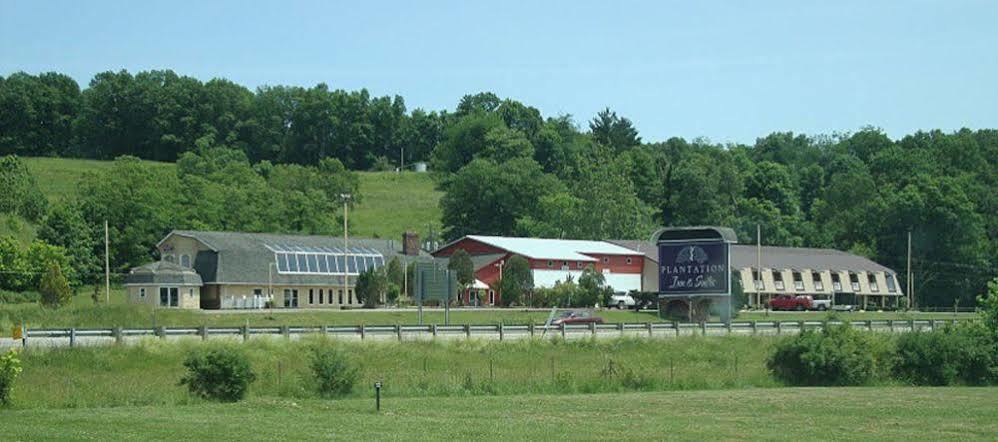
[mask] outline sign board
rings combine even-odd
[[[730,295],[730,285],[729,244],[723,241],[681,240],[659,241],[659,293],[663,296],[714,295]]]
[[[17,340],[22,339],[22,328],[19,326],[14,326],[12,329],[12,339]]]
[[[459,286],[456,280],[456,274],[448,270],[445,265],[429,262],[418,262],[414,264],[414,298],[424,300],[448,300],[454,297]]]

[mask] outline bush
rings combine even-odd
[[[898,339],[894,373],[898,379],[918,385],[931,385],[935,386],[952,385],[960,383],[971,385],[983,385],[995,382],[998,371],[998,349],[986,330],[978,323],[936,331],[904,334]]]
[[[840,325],[829,325],[819,332],[809,330],[779,342],[767,362],[767,366],[776,379],[791,385],[824,386],[866,385],[877,374],[880,363],[888,361],[886,357],[882,357],[882,344],[876,341],[880,337],[854,330],[848,323]]]
[[[19,292],[3,290],[0,290],[0,304],[36,303],[40,301],[40,296],[38,292],[28,291],[30,292]]]
[[[234,402],[244,398],[250,384],[255,380],[256,376],[251,368],[247,357],[242,352],[230,347],[219,347],[210,349],[199,349],[189,354],[184,363],[188,373],[180,380],[180,385],[187,385],[191,393],[204,398],[227,402]]]
[[[59,307],[68,304],[72,298],[72,291],[58,264],[51,264],[41,279],[39,287],[42,304],[49,307]]]
[[[0,406],[5,406],[11,404],[11,396],[15,380],[22,370],[20,361],[15,350],[11,349],[6,353],[0,356]]]
[[[320,344],[311,349],[311,359],[310,366],[316,381],[319,394],[324,397],[335,397],[345,395],[350,393],[359,376],[357,370],[351,366],[345,355],[334,347]]]

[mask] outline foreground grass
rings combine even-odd
[[[112,440],[277,440],[300,439],[376,440],[393,439],[422,440],[542,440],[654,440],[673,439],[696,440],[754,439],[806,440],[821,439],[868,440],[993,440],[998,434],[998,396],[995,389],[981,388],[788,388],[784,389],[572,395],[532,395],[497,397],[407,398],[384,397],[382,413],[374,413],[372,398],[333,401],[260,398],[237,404],[201,404],[173,407],[128,407],[97,409],[0,411],[0,433],[10,440],[96,439]]]
[[[777,387],[763,365],[774,338],[731,337],[685,338],[663,340],[629,339],[599,340],[470,341],[344,342],[312,336],[296,342],[279,338],[263,338],[233,345],[246,352],[258,377],[249,390],[251,397],[281,397],[291,399],[317,398],[309,365],[309,348],[320,343],[337,346],[360,372],[353,396],[366,396],[375,381],[385,382],[384,394],[394,397],[455,396],[613,392]],[[152,338],[138,345],[47,349],[30,347],[20,354],[24,368],[16,387],[14,405],[18,408],[69,408],[142,405],[180,406],[195,401],[177,384],[183,373],[182,359],[195,347],[226,344],[192,339],[179,342],[164,342]]]

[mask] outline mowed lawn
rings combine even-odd
[[[295,400],[260,398],[237,404],[210,404],[101,408],[10,410],[0,411],[0,432],[6,440],[54,440],[77,439],[112,440],[290,440],[323,439],[350,440],[664,440],[669,439],[698,440],[767,439],[790,440],[993,440],[998,437],[998,390],[991,388],[799,388],[576,395],[537,395],[383,399],[381,413],[374,412],[374,398],[342,400]]]

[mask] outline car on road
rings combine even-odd
[[[805,295],[796,296],[790,295],[779,295],[770,300],[769,305],[772,310],[788,310],[799,311],[810,310],[812,307],[812,297]]]
[[[829,310],[832,306],[832,301],[828,299],[811,299],[811,305],[810,309],[820,311],[824,311]]]
[[[604,321],[602,317],[596,316],[588,311],[568,311],[562,312],[559,317],[552,321],[552,325],[573,324],[587,324],[591,323],[602,324]]]

